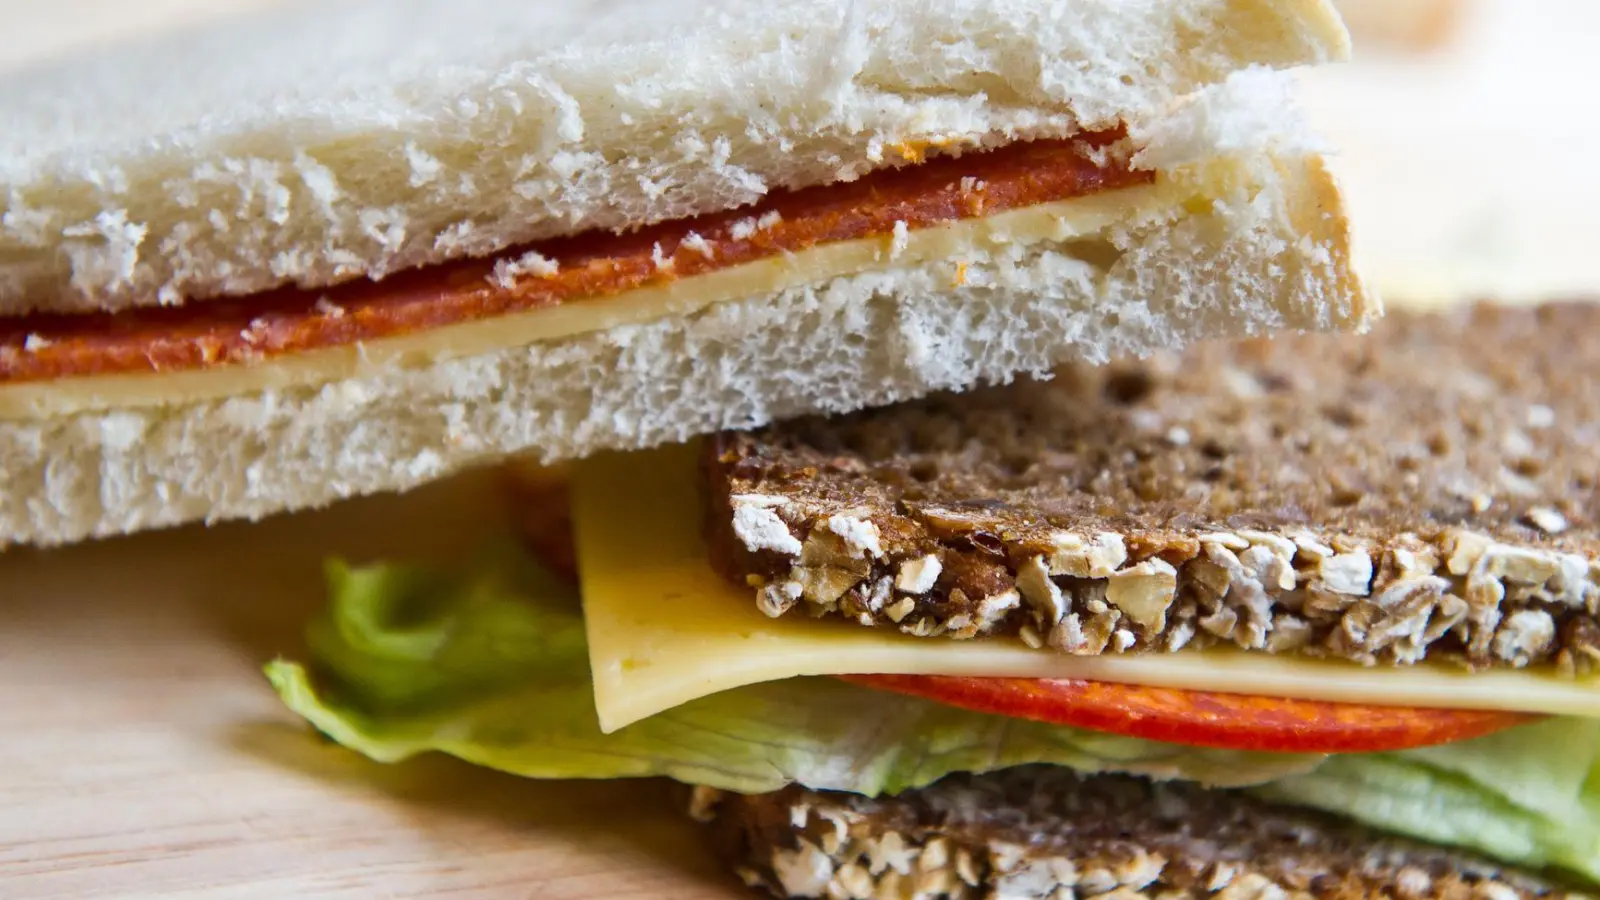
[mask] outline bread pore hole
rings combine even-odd
[[[1154,383],[1149,374],[1140,368],[1113,373],[1106,381],[1104,391],[1107,398],[1116,403],[1123,405],[1132,405],[1144,399],[1154,388]]]
[[[1083,238],[1066,241],[1059,245],[1058,252],[1066,256],[1083,262],[1102,274],[1109,273],[1119,263],[1123,256],[1123,252],[1107,238]]]

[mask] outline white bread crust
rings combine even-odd
[[[0,312],[105,310],[254,292],[285,284],[314,287],[502,249],[559,234],[678,218],[750,203],[773,189],[830,182],[906,161],[928,144],[959,148],[1157,120],[1178,100],[1253,64],[1277,68],[1344,58],[1349,38],[1328,0],[791,0],[596,0],[533,4],[522,0],[371,0],[354,4],[324,4],[9,76],[0,89]]]
[[[1318,157],[1259,157],[1204,176],[1219,184],[1208,212],[1176,207],[1116,226],[1099,242],[1013,244],[968,258],[963,283],[952,261],[851,275],[778,293],[715,305],[698,313],[310,389],[283,390],[164,409],[88,413],[42,421],[0,423],[0,543],[54,544],[197,520],[253,518],[373,492],[404,489],[510,454],[531,452],[553,462],[605,450],[643,447],[812,412],[837,413],[1049,369],[1064,360],[1147,354],[1206,338],[1359,327],[1377,312],[1350,266],[1348,226],[1336,191]]]

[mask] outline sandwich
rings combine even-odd
[[[598,455],[559,472],[525,467],[516,477],[533,550],[498,548],[455,570],[400,564],[329,567],[330,607],[309,629],[310,662],[274,661],[267,673],[284,700],[326,736],[382,762],[437,751],[525,777],[667,777],[684,783],[684,805],[747,883],[781,897],[871,898],[1270,897],[1520,898],[1585,896],[1600,887],[1600,400],[1600,304],[1392,313],[1367,336],[1308,335],[1198,344],[1180,353],[1058,367],[1052,375],[838,416],[803,417],[654,450]],[[570,506],[571,546],[556,537]]]
[[[454,571],[400,564],[330,567],[331,607],[309,627],[311,663],[276,660],[267,670],[284,701],[332,739],[386,763],[434,750],[529,778],[669,777],[686,784],[682,802],[745,881],[781,897],[1342,897],[1461,898],[1580,897],[1600,885],[1600,494],[1599,433],[1600,305],[1550,304],[1393,313],[1368,336],[1311,336],[1205,344],[1171,356],[1059,367],[1052,376],[829,418],[813,416],[661,450],[597,456],[565,472],[523,467],[515,476],[528,520],[574,520],[568,549],[536,526],[530,552],[499,548]]]
[[[532,4],[499,0],[367,1],[285,11],[7,74],[0,108],[0,545],[51,545],[187,522],[255,518],[373,492],[400,490],[523,452],[553,463],[815,414],[835,414],[1044,371],[1063,362],[1174,350],[1198,339],[1365,328],[1379,311],[1352,268],[1343,204],[1313,137],[1297,119],[1283,69],[1346,58],[1349,38],[1330,1],[898,0]]]

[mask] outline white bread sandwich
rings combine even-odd
[[[652,445],[809,413],[837,413],[1049,369],[1060,362],[1145,354],[1210,337],[1363,327],[1379,310],[1353,272],[1341,199],[1274,70],[1345,58],[1348,36],[1328,0],[1093,0],[521,3],[510,0],[410,0],[312,6],[6,75],[0,93],[0,544],[52,544],[190,521],[259,516],[417,484],[516,452],[553,460]]]
[[[273,662],[267,672],[285,701],[329,737],[382,762],[438,751],[521,776],[555,778],[671,777],[744,881],[786,898],[1371,898],[1475,900],[1592,896],[1600,882],[1600,394],[1600,303],[1392,314],[1367,336],[1311,336],[1206,344],[1166,358],[1061,367],[1055,378],[939,396],[845,416],[796,420],[672,449],[604,455],[574,465],[569,489],[546,471],[522,480],[529,517],[558,523],[570,489],[573,545],[562,549],[549,526],[531,529],[539,562],[512,548],[452,571],[402,564],[330,569],[331,606],[310,627],[310,663]]]

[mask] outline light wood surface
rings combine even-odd
[[[382,767],[319,740],[277,704],[258,667],[277,653],[295,653],[306,616],[320,602],[320,562],[329,551],[366,559],[388,554],[439,558],[461,553],[504,521],[494,480],[479,475],[412,494],[350,503],[326,512],[260,523],[154,534],[54,552],[12,552],[0,555],[0,896],[8,898],[524,898],[652,898],[702,900],[739,896],[659,783],[551,784],[501,776],[442,759]]]

